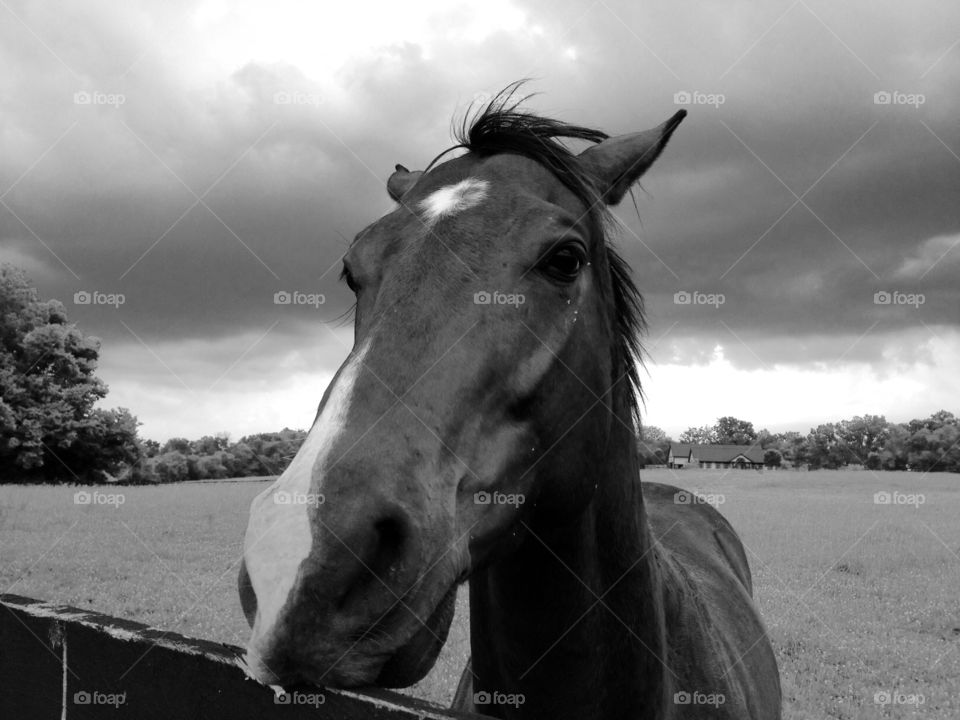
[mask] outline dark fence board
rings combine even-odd
[[[280,719],[381,720],[438,720],[481,717],[436,708],[429,704],[388,691],[356,692],[306,687],[291,689],[290,704],[278,704],[274,691],[248,678],[237,662],[243,651],[238,647],[189,638],[133,622],[75,608],[58,606],[19,596],[0,594],[0,718],[27,720],[107,718],[144,720],[180,718]]]
[[[60,639],[62,625],[29,615],[8,613],[5,609],[0,609],[0,696],[0,718],[60,718],[63,679],[62,644]]]

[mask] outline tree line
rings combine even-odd
[[[143,441],[143,460],[130,472],[129,482],[148,483],[161,483],[194,480],[279,475],[291,461],[306,438],[306,431],[286,428],[278,432],[255,434],[243,437],[238,442],[230,442],[229,434],[223,433],[194,440],[174,437],[163,444],[150,440]]]
[[[305,441],[306,431],[289,429],[246,436],[233,443],[225,433],[192,440],[175,437],[162,444],[139,436],[140,421],[127,409],[94,407],[107,396],[108,386],[95,376],[101,341],[84,335],[68,318],[63,305],[57,300],[42,301],[22,271],[6,263],[0,266],[0,483],[22,482],[43,483],[160,483],[233,477],[280,475]],[[874,469],[960,472],[960,427],[954,414],[942,410],[925,419],[897,424],[872,415],[821,425],[807,433],[755,431],[751,423],[731,417],[720,418],[713,426],[688,428],[678,439],[682,443],[751,445],[763,448],[765,464],[831,468],[859,465]],[[637,443],[641,462],[646,465],[665,464],[672,439],[655,426],[645,426]]]
[[[665,465],[670,445],[674,442],[696,444],[727,444],[760,447],[764,452],[764,464],[770,467],[804,467],[812,470],[862,467],[872,470],[908,470],[926,472],[960,472],[960,420],[952,412],[941,410],[925,418],[902,423],[889,422],[884,416],[866,415],[819,425],[805,434],[795,431],[772,433],[765,429],[755,431],[752,423],[728,416],[721,418],[712,426],[690,427],[675,441],[656,426],[646,426],[641,430],[638,446],[641,462],[645,465]]]
[[[159,483],[232,477],[280,474],[305,440],[306,431],[285,429],[278,432],[249,435],[233,443],[225,433],[193,440],[174,438],[162,444],[139,436],[137,418],[126,408],[103,409],[93,406],[108,395],[107,385],[95,375],[101,341],[85,335],[68,320],[63,304],[56,300],[42,301],[22,271],[6,263],[0,266],[0,483],[22,482],[45,483],[99,483],[104,482]]]

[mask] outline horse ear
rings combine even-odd
[[[387,187],[388,193],[393,200],[399,202],[405,193],[409,191],[416,183],[423,173],[422,171],[418,171],[412,172],[402,165],[397,164],[394,172],[387,181]]]
[[[594,176],[602,198],[609,205],[615,205],[619,203],[630,188],[654,162],[663,150],[673,132],[686,115],[686,110],[680,110],[662,125],[649,130],[612,137],[586,149],[578,157],[588,172]]]

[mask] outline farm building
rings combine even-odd
[[[704,445],[672,443],[670,447],[667,462],[669,468],[680,469],[687,467],[706,469],[723,469],[727,468],[748,469],[762,469],[764,450],[758,446],[709,444]]]

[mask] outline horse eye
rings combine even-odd
[[[583,251],[579,245],[569,244],[560,247],[548,256],[542,265],[542,271],[555,280],[566,282],[570,282],[576,279],[585,264],[585,259]]]
[[[357,293],[359,289],[358,285],[354,279],[352,274],[348,268],[344,264],[341,274],[341,278],[352,292]]]

